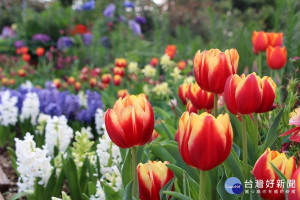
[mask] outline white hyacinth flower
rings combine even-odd
[[[100,181],[97,181],[97,186],[96,184],[97,189],[96,194],[91,196],[90,199],[91,200],[104,200],[106,199],[105,194],[101,186],[101,185]]]
[[[100,108],[99,107],[96,111],[95,117],[95,121],[96,129],[97,132],[100,136],[103,132],[103,128],[102,128],[104,124],[104,111]]]
[[[39,112],[40,102],[37,94],[33,92],[28,92],[30,93],[27,93],[24,101],[23,102],[22,110],[21,111],[20,118],[21,122],[25,122],[23,121],[30,118],[31,122],[32,125],[36,125],[37,118],[39,114]]]
[[[87,108],[87,96],[83,91],[79,91],[78,95],[77,95],[79,98],[79,102],[81,107],[83,107]]]
[[[47,156],[48,151],[45,149],[36,148],[36,144],[33,139],[33,135],[27,132],[23,140],[15,139],[16,144],[17,170],[20,175],[17,183],[19,192],[32,192],[34,189],[34,184],[36,179],[38,178],[40,179],[38,183],[40,185],[46,186],[46,185],[51,174],[52,168],[53,168],[50,163],[51,159],[49,156]]]
[[[64,152],[67,148],[70,143],[72,138],[73,138],[73,129],[67,125],[67,120],[65,116],[61,116],[59,117],[55,116],[52,118],[48,119],[45,130],[45,146],[47,150],[48,148],[49,154],[49,155],[53,156],[54,152],[54,148],[55,146],[58,148],[59,152]]]
[[[4,91],[6,92],[1,93],[1,97],[0,112],[0,124],[4,126],[14,125],[17,123],[18,119],[18,109],[16,105],[18,100],[17,97],[11,97],[10,92],[8,91]]]

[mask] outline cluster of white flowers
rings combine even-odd
[[[102,175],[101,181],[104,180],[108,181],[107,183],[110,185],[117,191],[121,188],[122,184],[122,181],[120,172],[117,166],[120,165],[121,161],[122,161],[120,152],[119,147],[112,143],[111,139],[109,137],[107,132],[104,127],[104,132],[103,136],[99,139],[99,143],[97,146],[97,156],[99,157],[100,163],[100,171],[103,176]]]
[[[145,77],[146,77],[150,78],[155,76],[156,74],[156,69],[150,65],[149,64],[145,66],[144,69],[141,70]]]
[[[28,92],[26,95],[25,99],[23,102],[22,111],[21,109],[20,119],[22,123],[25,119],[29,119],[30,117],[31,123],[32,125],[36,125],[37,118],[39,114],[39,112],[40,102],[37,94],[33,92]]]
[[[14,125],[17,123],[18,119],[18,109],[16,105],[18,100],[17,97],[11,97],[9,91],[5,91],[5,92],[1,94],[0,114],[0,124],[4,126]]]
[[[20,86],[21,88],[30,90],[31,89],[33,88],[33,85],[31,81],[27,80],[26,80],[24,84],[23,82]]]
[[[128,66],[128,71],[130,74],[135,73],[137,73],[139,71],[138,64],[137,62],[130,62]]]
[[[193,76],[189,76],[185,78],[184,81],[185,84],[189,84],[194,82],[195,80]]]
[[[162,69],[166,71],[167,71],[177,65],[176,64],[176,63],[170,59],[170,57],[166,54],[165,54],[161,57],[160,62],[161,66],[162,64]]]
[[[73,138],[73,129],[67,125],[67,120],[65,116],[61,116],[59,117],[55,116],[52,118],[48,119],[45,130],[45,144],[46,150],[47,148],[49,152],[49,156],[54,154],[54,149],[55,145],[58,148],[59,152],[64,152],[70,143],[72,138]]]
[[[49,115],[45,115],[47,114],[40,113],[37,121],[38,123],[38,125],[36,127],[36,131],[35,131],[36,133],[41,135],[42,134],[43,134],[46,124],[49,118],[50,120],[51,118],[51,116]]]
[[[100,136],[103,132],[104,120],[104,113],[102,109],[100,108],[99,107],[96,111],[95,117],[95,121],[96,129],[97,132]]]
[[[45,149],[36,148],[36,144],[33,140],[33,136],[28,132],[25,136],[23,141],[16,138],[15,141],[16,142],[17,170],[20,175],[17,184],[20,192],[24,192],[33,191],[36,178],[38,178],[41,180],[37,183],[44,186],[46,185],[51,174],[52,168],[50,163],[51,159],[47,154],[49,152]]]
[[[161,96],[166,96],[171,94],[171,91],[169,87],[167,82],[163,82],[161,83],[156,85],[152,90],[156,95]]]
[[[104,200],[106,199],[105,194],[101,186],[101,185],[100,181],[97,181],[97,189],[96,194],[91,196],[90,199],[91,200]]]
[[[87,108],[87,96],[83,91],[79,91],[78,95],[79,99],[80,106]]]
[[[80,132],[82,133],[86,133],[89,139],[93,139],[94,137],[92,133],[92,130],[90,126],[86,127],[82,127]]]

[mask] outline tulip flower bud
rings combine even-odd
[[[185,106],[187,103],[188,94],[189,84],[183,84],[179,86],[178,91],[178,95],[181,100]]]
[[[94,88],[95,87],[97,83],[97,79],[95,78],[91,78],[89,81],[90,87]]]
[[[26,71],[24,69],[20,69],[19,71],[18,69],[18,76],[21,77],[25,77],[26,75]]]
[[[203,90],[199,87],[197,83],[192,83],[189,85],[188,96],[188,97],[193,105],[195,107],[200,110],[202,109],[206,109],[209,110],[213,108],[214,104],[214,94]]]
[[[184,112],[179,121],[179,125],[178,130],[179,134],[178,139],[178,145],[180,153],[184,161],[189,165],[197,168],[201,170],[210,170],[219,165],[226,160],[231,150],[232,145],[233,141],[233,132],[228,113],[224,115],[222,114],[216,118],[210,114],[205,112],[199,115],[192,113]]]
[[[76,81],[74,77],[73,76],[69,76],[71,77],[68,77],[67,82],[70,86],[71,85],[75,84]]]
[[[266,32],[260,31],[259,32],[253,31],[252,36],[252,43],[254,51],[255,52],[265,51],[269,43],[268,36]]]
[[[107,84],[109,84],[111,80],[111,78],[112,78],[110,74],[103,74],[101,77],[101,79],[102,83]]]
[[[75,82],[74,87],[76,91],[79,91],[81,88],[81,83],[79,82]]]
[[[24,61],[29,62],[31,58],[30,54],[23,54],[22,57]]]
[[[121,89],[123,90],[119,90],[117,94],[118,98],[123,98],[129,95],[129,93],[127,89]]]
[[[283,33],[278,33],[270,32],[272,33],[267,33],[268,39],[268,45],[274,47],[279,46],[277,47],[281,47],[283,42]]]
[[[119,75],[123,77],[125,75],[125,71],[124,68],[119,67],[115,67],[113,70],[114,75]]]
[[[23,54],[27,54],[29,50],[27,49],[29,48],[22,46],[24,47],[19,48],[21,49],[21,53]]]
[[[266,53],[267,60],[268,66],[272,69],[280,69],[284,67],[286,63],[287,59],[287,52],[285,47],[276,47],[268,46]]]
[[[125,68],[127,64],[127,63],[126,59],[122,58],[116,58],[115,61],[115,65],[116,67],[120,67]]]
[[[166,54],[171,58],[169,59],[173,59],[174,55],[175,57],[176,51],[176,45],[168,45],[165,50],[165,54]]]
[[[189,113],[193,113],[197,114],[198,113],[198,109],[190,102],[192,101],[188,101],[186,108],[186,109]]]
[[[156,59],[155,57],[151,59],[150,64],[152,67],[156,67],[159,61],[157,57]]]
[[[137,146],[141,146],[148,142],[152,134],[154,127],[154,117],[153,110],[150,103],[143,94],[137,95],[139,96],[131,95],[126,97],[122,99],[121,98],[116,101],[112,109],[108,109],[105,115],[105,123],[108,134],[113,142],[118,146],[122,148],[128,148]]]
[[[264,77],[262,79],[253,72],[246,77],[243,73],[240,78],[238,75],[233,75],[229,77],[226,83],[224,93],[224,100],[227,108],[231,113],[235,114],[249,114],[254,112],[259,113],[265,112],[269,111],[273,109],[273,105],[275,98],[275,93],[276,85],[270,77]]]
[[[196,81],[200,87],[202,89],[206,91],[219,94],[223,93],[226,80],[231,74],[235,74],[237,73],[239,57],[238,52],[234,49],[227,50],[224,52],[222,52],[218,49],[210,49],[212,50],[200,52],[200,50],[197,52],[194,58],[194,72]]]
[[[166,161],[164,162],[158,161],[149,161],[148,163],[144,164],[140,163],[137,168],[139,187],[139,196],[141,200],[160,200],[160,195],[159,195],[161,188],[169,182],[174,176],[173,172],[165,165],[170,163]]]
[[[300,166],[293,174],[291,180],[289,181],[295,181],[295,187],[290,187],[289,192],[288,199],[291,200],[299,200],[300,198]]]
[[[113,83],[115,86],[119,86],[120,85],[122,81],[122,77],[119,75],[114,75],[113,78]]]
[[[284,153],[280,153],[277,151],[272,151],[268,148],[261,156],[257,161],[253,169],[253,174],[256,179],[256,180],[260,180],[263,182],[262,186],[264,186],[259,189],[261,191],[260,195],[262,199],[283,200],[285,199],[284,195],[285,194],[279,191],[283,189],[283,187],[279,184],[277,184],[279,179],[275,171],[270,163],[270,162],[276,166],[285,176],[287,179],[291,179],[291,178],[297,167],[296,165],[296,161],[295,157],[291,157],[289,160]],[[270,187],[269,184],[267,186],[267,182],[272,182],[274,183],[273,187]],[[267,192],[265,193],[261,192],[264,190],[271,190],[271,192]],[[277,190],[277,192],[274,191]]]
[[[185,61],[182,61],[178,62],[178,67],[180,70],[184,70],[186,67],[186,62]]]
[[[45,51],[45,49],[41,47],[37,47],[39,48],[36,48],[36,55],[39,56],[43,56]]]

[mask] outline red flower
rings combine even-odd
[[[254,51],[254,52],[258,52],[265,51],[269,43],[269,41],[268,36],[266,32],[260,31],[259,32],[253,31],[252,36],[252,43]]]
[[[287,52],[285,47],[276,47],[268,46],[266,53],[267,60],[268,66],[272,69],[280,69],[284,67],[286,63],[287,59]]]

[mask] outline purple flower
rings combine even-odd
[[[101,42],[103,46],[107,48],[111,48],[112,46],[110,41],[108,37],[107,36],[103,36],[101,39]]]
[[[95,0],[92,0],[88,1],[84,3],[83,2],[82,9],[82,10],[86,10],[86,11],[95,9]]]
[[[122,15],[121,14],[118,18],[119,22],[125,22],[126,18]]]
[[[113,4],[109,4],[105,9],[103,12],[103,15],[107,17],[108,18],[112,18],[114,15],[115,10],[116,6]]]
[[[57,42],[57,48],[62,50],[67,48],[73,46],[73,43],[70,37],[64,36],[62,37],[60,37]]]
[[[92,44],[92,41],[93,37],[92,33],[86,33],[82,35],[82,38],[84,45],[88,46]]]
[[[16,36],[16,35],[13,29],[12,29],[8,26],[4,26],[6,27],[3,27],[1,36],[4,38],[12,38]]]
[[[61,116],[62,114],[62,113],[61,109],[59,105],[55,103],[50,103],[46,108],[45,110],[45,114],[47,114],[53,117],[54,116]]]
[[[39,41],[45,43],[49,41],[51,40],[49,39],[51,39],[49,35],[40,33],[35,34],[32,38],[32,40]]]
[[[14,46],[17,48],[20,48],[24,46],[24,41],[22,40],[18,40],[14,42]]]
[[[123,5],[125,6],[123,7],[130,8],[134,8],[134,6],[135,6],[133,2],[129,1],[124,1]]]
[[[141,35],[142,33],[140,24],[139,24],[134,20],[129,20],[129,26],[130,26],[132,30],[135,35]]]
[[[141,25],[146,24],[146,22],[147,22],[145,17],[141,16],[136,16],[135,21]]]

